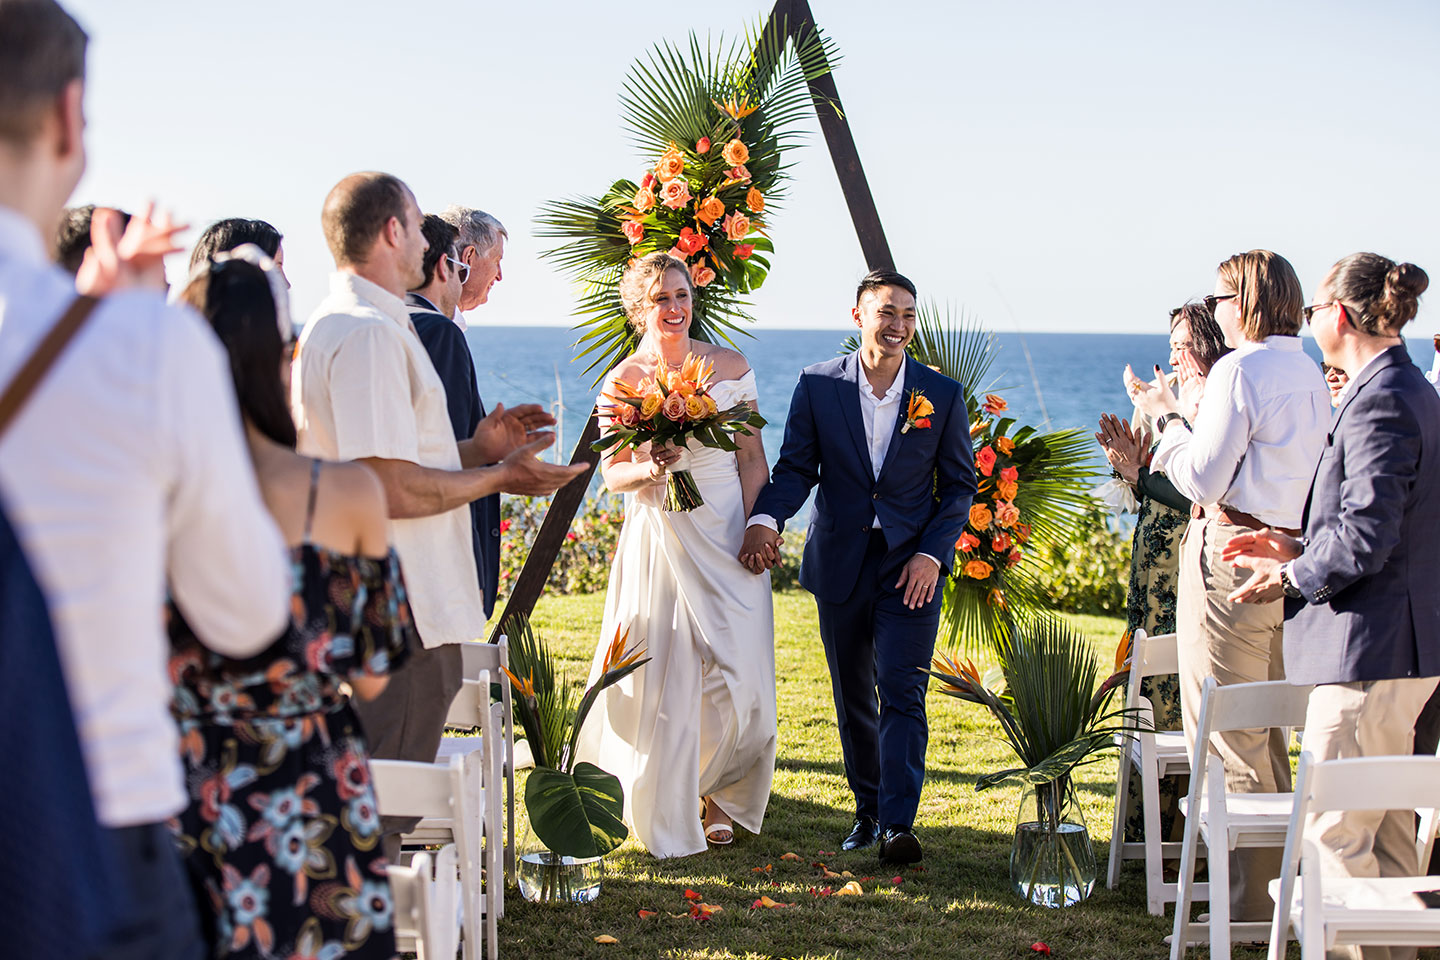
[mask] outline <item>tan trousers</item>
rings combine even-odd
[[[1283,602],[1238,605],[1226,598],[1249,578],[1250,572],[1220,560],[1221,550],[1232,536],[1247,532],[1246,528],[1208,519],[1192,519],[1182,540],[1176,622],[1183,728],[1193,757],[1205,678],[1214,677],[1219,685],[1283,679]],[[1291,791],[1291,775],[1283,731],[1274,729],[1229,731],[1212,735],[1211,743],[1224,762],[1227,790],[1233,793],[1270,793]],[[1266,885],[1280,874],[1281,849],[1245,849],[1230,854],[1231,921],[1268,920],[1273,914],[1273,904]]]
[[[1412,754],[1414,723],[1437,684],[1437,678],[1410,678],[1362,683],[1325,684],[1315,687],[1308,704],[1303,747],[1318,760]],[[1416,833],[1413,809],[1385,811],[1331,811],[1309,816],[1305,828],[1306,838],[1317,843],[1324,876],[1361,877],[1413,876],[1420,872],[1415,845]],[[1414,960],[1417,952],[1414,947],[1344,946],[1329,950],[1327,957],[1348,960]]]

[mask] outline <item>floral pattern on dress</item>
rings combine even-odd
[[[191,877],[208,899],[207,923],[216,958],[391,958],[396,955],[391,904],[366,744],[343,683],[347,678],[385,675],[404,661],[416,640],[398,562],[393,550],[385,560],[343,556],[306,544],[293,550],[292,626],[267,651],[244,661],[228,660],[203,648],[173,603],[168,610],[171,647],[172,710],[179,724],[190,804],[173,825]]]

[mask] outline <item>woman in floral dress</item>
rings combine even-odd
[[[367,699],[382,691],[388,672],[404,660],[413,634],[397,560],[386,541],[386,508],[378,481],[361,465],[323,463],[296,455],[282,369],[292,339],[283,285],[257,248],[242,249],[201,267],[183,296],[210,321],[227,350],[256,471],[266,503],[292,549],[292,624],[267,651],[247,661],[231,661],[205,650],[175,606],[170,606],[171,674],[191,805],[178,817],[177,833],[217,957],[394,957],[393,913],[364,739],[346,688]]]
[[[1109,415],[1102,416],[1098,438],[1117,477],[1133,486],[1139,511],[1134,532],[1127,604],[1127,632],[1143,629],[1150,636],[1175,633],[1180,543],[1190,518],[1190,502],[1161,474],[1151,474],[1148,468],[1151,428],[1137,413],[1132,425]],[[1203,390],[1204,377],[1217,359],[1229,352],[1217,323],[1202,303],[1190,303],[1171,312],[1170,367],[1185,385],[1185,397],[1196,404]],[[1141,681],[1140,695],[1150,699],[1154,708],[1156,730],[1177,730],[1182,727],[1178,674],[1150,676]],[[1160,814],[1163,841],[1182,840],[1178,804],[1188,789],[1188,776],[1164,777],[1159,784]],[[1139,770],[1132,770],[1128,786],[1128,813],[1124,836],[1126,843],[1143,840],[1143,800]]]

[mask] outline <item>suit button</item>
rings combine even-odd
[[[872,494],[872,499],[877,501],[881,499],[881,494],[877,492]]]
[[[862,526],[860,529],[862,533],[867,533],[871,531],[873,527],[867,526]]]
[[[492,528],[490,532],[490,537],[497,537],[501,534],[498,528]]]

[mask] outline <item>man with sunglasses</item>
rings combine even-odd
[[[462,327],[455,321],[465,285],[471,273],[470,265],[458,258],[459,230],[438,215],[425,215],[421,229],[429,246],[422,262],[424,282],[407,295],[406,302],[416,332],[444,386],[449,416],[457,441],[472,437],[486,412],[479,394],[475,368]],[[500,505],[498,493],[470,502],[471,538],[486,618],[492,614],[498,591]]]

